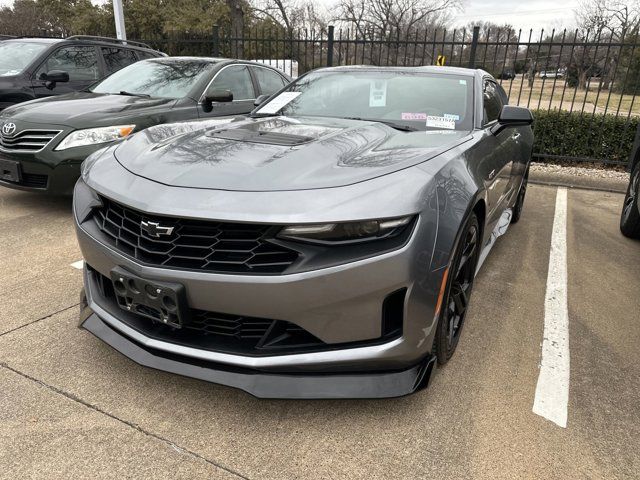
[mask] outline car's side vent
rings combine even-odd
[[[402,288],[388,295],[383,302],[382,309],[382,336],[385,338],[401,336],[402,332],[404,317],[404,305],[407,288]]]

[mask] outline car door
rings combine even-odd
[[[259,90],[259,95],[271,95],[279,91],[289,82],[280,74],[278,72],[266,67],[252,66],[250,68],[257,82]]]
[[[506,203],[511,185],[511,176],[513,164],[514,147],[513,129],[505,129],[497,134],[491,133],[491,127],[496,124],[502,108],[506,102],[506,95],[499,85],[491,79],[484,79],[483,84],[483,128],[485,132],[483,150],[482,170],[484,178],[488,204],[489,220],[496,220],[507,207]]]
[[[256,96],[256,91],[252,77],[247,66],[238,64],[225,66],[215,74],[212,80],[204,91],[199,103],[199,117],[203,118],[232,115],[247,114],[253,110]],[[215,102],[210,112],[205,111],[203,107],[203,101],[207,93],[215,90],[228,90],[232,92],[233,96],[233,102]]]
[[[63,94],[85,89],[103,76],[98,59],[98,53],[96,47],[91,45],[68,45],[57,49],[50,54],[37,69],[32,79],[32,85],[37,98]],[[42,75],[53,70],[60,70],[69,73],[69,82],[59,82],[53,85],[42,79]]]

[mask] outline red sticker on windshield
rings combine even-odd
[[[401,115],[401,119],[404,120],[425,120],[428,118],[427,117],[426,113],[402,113]]]

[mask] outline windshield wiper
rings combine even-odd
[[[410,126],[399,124],[394,122],[376,119],[371,119],[359,117],[342,117],[342,118],[350,120],[366,121],[373,122],[382,123],[390,127],[400,131],[414,132],[419,130],[418,128]]]
[[[129,92],[125,91],[121,91],[120,90],[119,95],[130,96],[132,96],[144,98],[151,98],[151,96],[147,94],[137,93]]]

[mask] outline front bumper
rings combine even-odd
[[[81,164],[87,156],[104,147],[105,144],[77,147],[59,151],[53,149],[74,129],[59,125],[43,125],[20,121],[19,125],[21,130],[30,130],[47,129],[60,130],[59,134],[41,150],[36,152],[21,152],[13,150],[0,150],[0,158],[19,163],[19,167],[23,178],[18,182],[0,180],[0,185],[19,190],[45,193],[53,195],[71,195],[75,184],[80,175]]]
[[[112,327],[86,306],[81,313],[81,326],[122,354],[143,366],[236,388],[243,390],[259,398],[282,399],[390,398],[407,395],[427,387],[435,370],[435,357],[429,356],[416,365],[403,370],[388,372],[372,372],[334,373],[330,374],[314,373],[301,374],[271,373],[243,368],[234,368],[224,364],[199,360],[168,353],[139,344]]]
[[[87,293],[87,308],[83,318],[83,326],[124,354],[144,365],[241,388],[257,396],[295,398],[384,397],[405,395],[425,386],[433,369],[432,343],[436,325],[434,313],[442,272],[429,270],[431,229],[419,223],[403,248],[360,260],[315,270],[268,276],[212,273],[164,268],[142,264],[95,238],[83,225],[78,216],[85,218],[86,207],[73,203],[78,241],[87,265],[84,282]],[[274,319],[293,323],[309,332],[326,344],[327,348],[316,351],[290,351],[286,353],[249,354],[183,345],[170,338],[160,338],[129,323],[125,313],[104,299],[96,278],[108,276],[116,266],[147,280],[179,283],[185,287],[189,307],[201,310]],[[399,289],[406,289],[402,310],[402,334],[387,341],[381,338],[381,309],[386,296]]]

